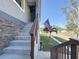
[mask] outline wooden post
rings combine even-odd
[[[69,50],[69,46],[67,46],[67,59],[69,59],[69,54],[70,54]]]
[[[71,59],[78,59],[77,56],[77,47],[74,43],[72,46],[71,44]]]
[[[66,59],[66,53],[67,55],[66,47],[65,45],[64,50],[64,59]]]
[[[55,49],[56,53],[56,59],[58,59],[58,49],[57,48]]]
[[[50,58],[51,56],[51,59],[53,59],[53,52],[54,54],[52,47],[50,50],[51,54]]]
[[[30,56],[31,54],[31,59],[34,59],[34,37],[35,36],[31,35],[31,52]]]

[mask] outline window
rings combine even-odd
[[[21,6],[22,6],[22,0],[14,0]]]
[[[19,5],[22,9],[24,9],[24,5],[25,1],[23,0],[15,0]]]

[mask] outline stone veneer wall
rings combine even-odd
[[[20,25],[18,25],[15,23],[9,20],[4,19],[0,17],[0,55],[4,47],[5,48],[7,45],[8,47],[9,41],[10,41],[14,39],[15,33],[17,36],[17,34],[20,30],[21,29]]]

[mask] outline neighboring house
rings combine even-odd
[[[31,44],[30,42],[31,46],[31,52],[30,50],[31,54],[30,52],[31,58],[32,59],[36,59],[37,53],[38,55],[39,45],[40,47],[39,42],[40,42],[39,39],[39,24],[40,16],[41,6],[40,5],[41,1],[39,0],[0,0],[0,49],[1,53],[0,51],[1,56],[0,59],[3,59],[2,54],[3,53],[4,54],[2,51],[8,46],[10,45],[9,42],[15,39],[15,36],[21,36],[20,33],[21,30],[25,30],[23,29],[26,25],[27,30],[25,32],[29,30],[30,31],[32,31],[28,33],[31,33],[31,35],[27,35],[31,37]],[[35,41],[32,42],[32,39],[35,40]],[[37,36],[35,38],[34,34]],[[28,29],[29,26],[31,29]],[[32,24],[34,25],[29,25]],[[37,31],[37,34],[35,34],[36,33]],[[23,33],[22,31],[21,33]],[[30,39],[29,37],[28,39]],[[36,38],[36,40],[34,39]],[[7,53],[9,53],[8,51]],[[27,40],[27,37],[26,38]],[[6,57],[4,59],[7,57],[3,56]]]

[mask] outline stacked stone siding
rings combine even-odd
[[[20,31],[20,26],[10,21],[4,19],[0,19],[0,54],[2,50],[2,49],[7,46],[8,46],[9,42],[9,41],[14,39],[14,35],[19,31]]]

